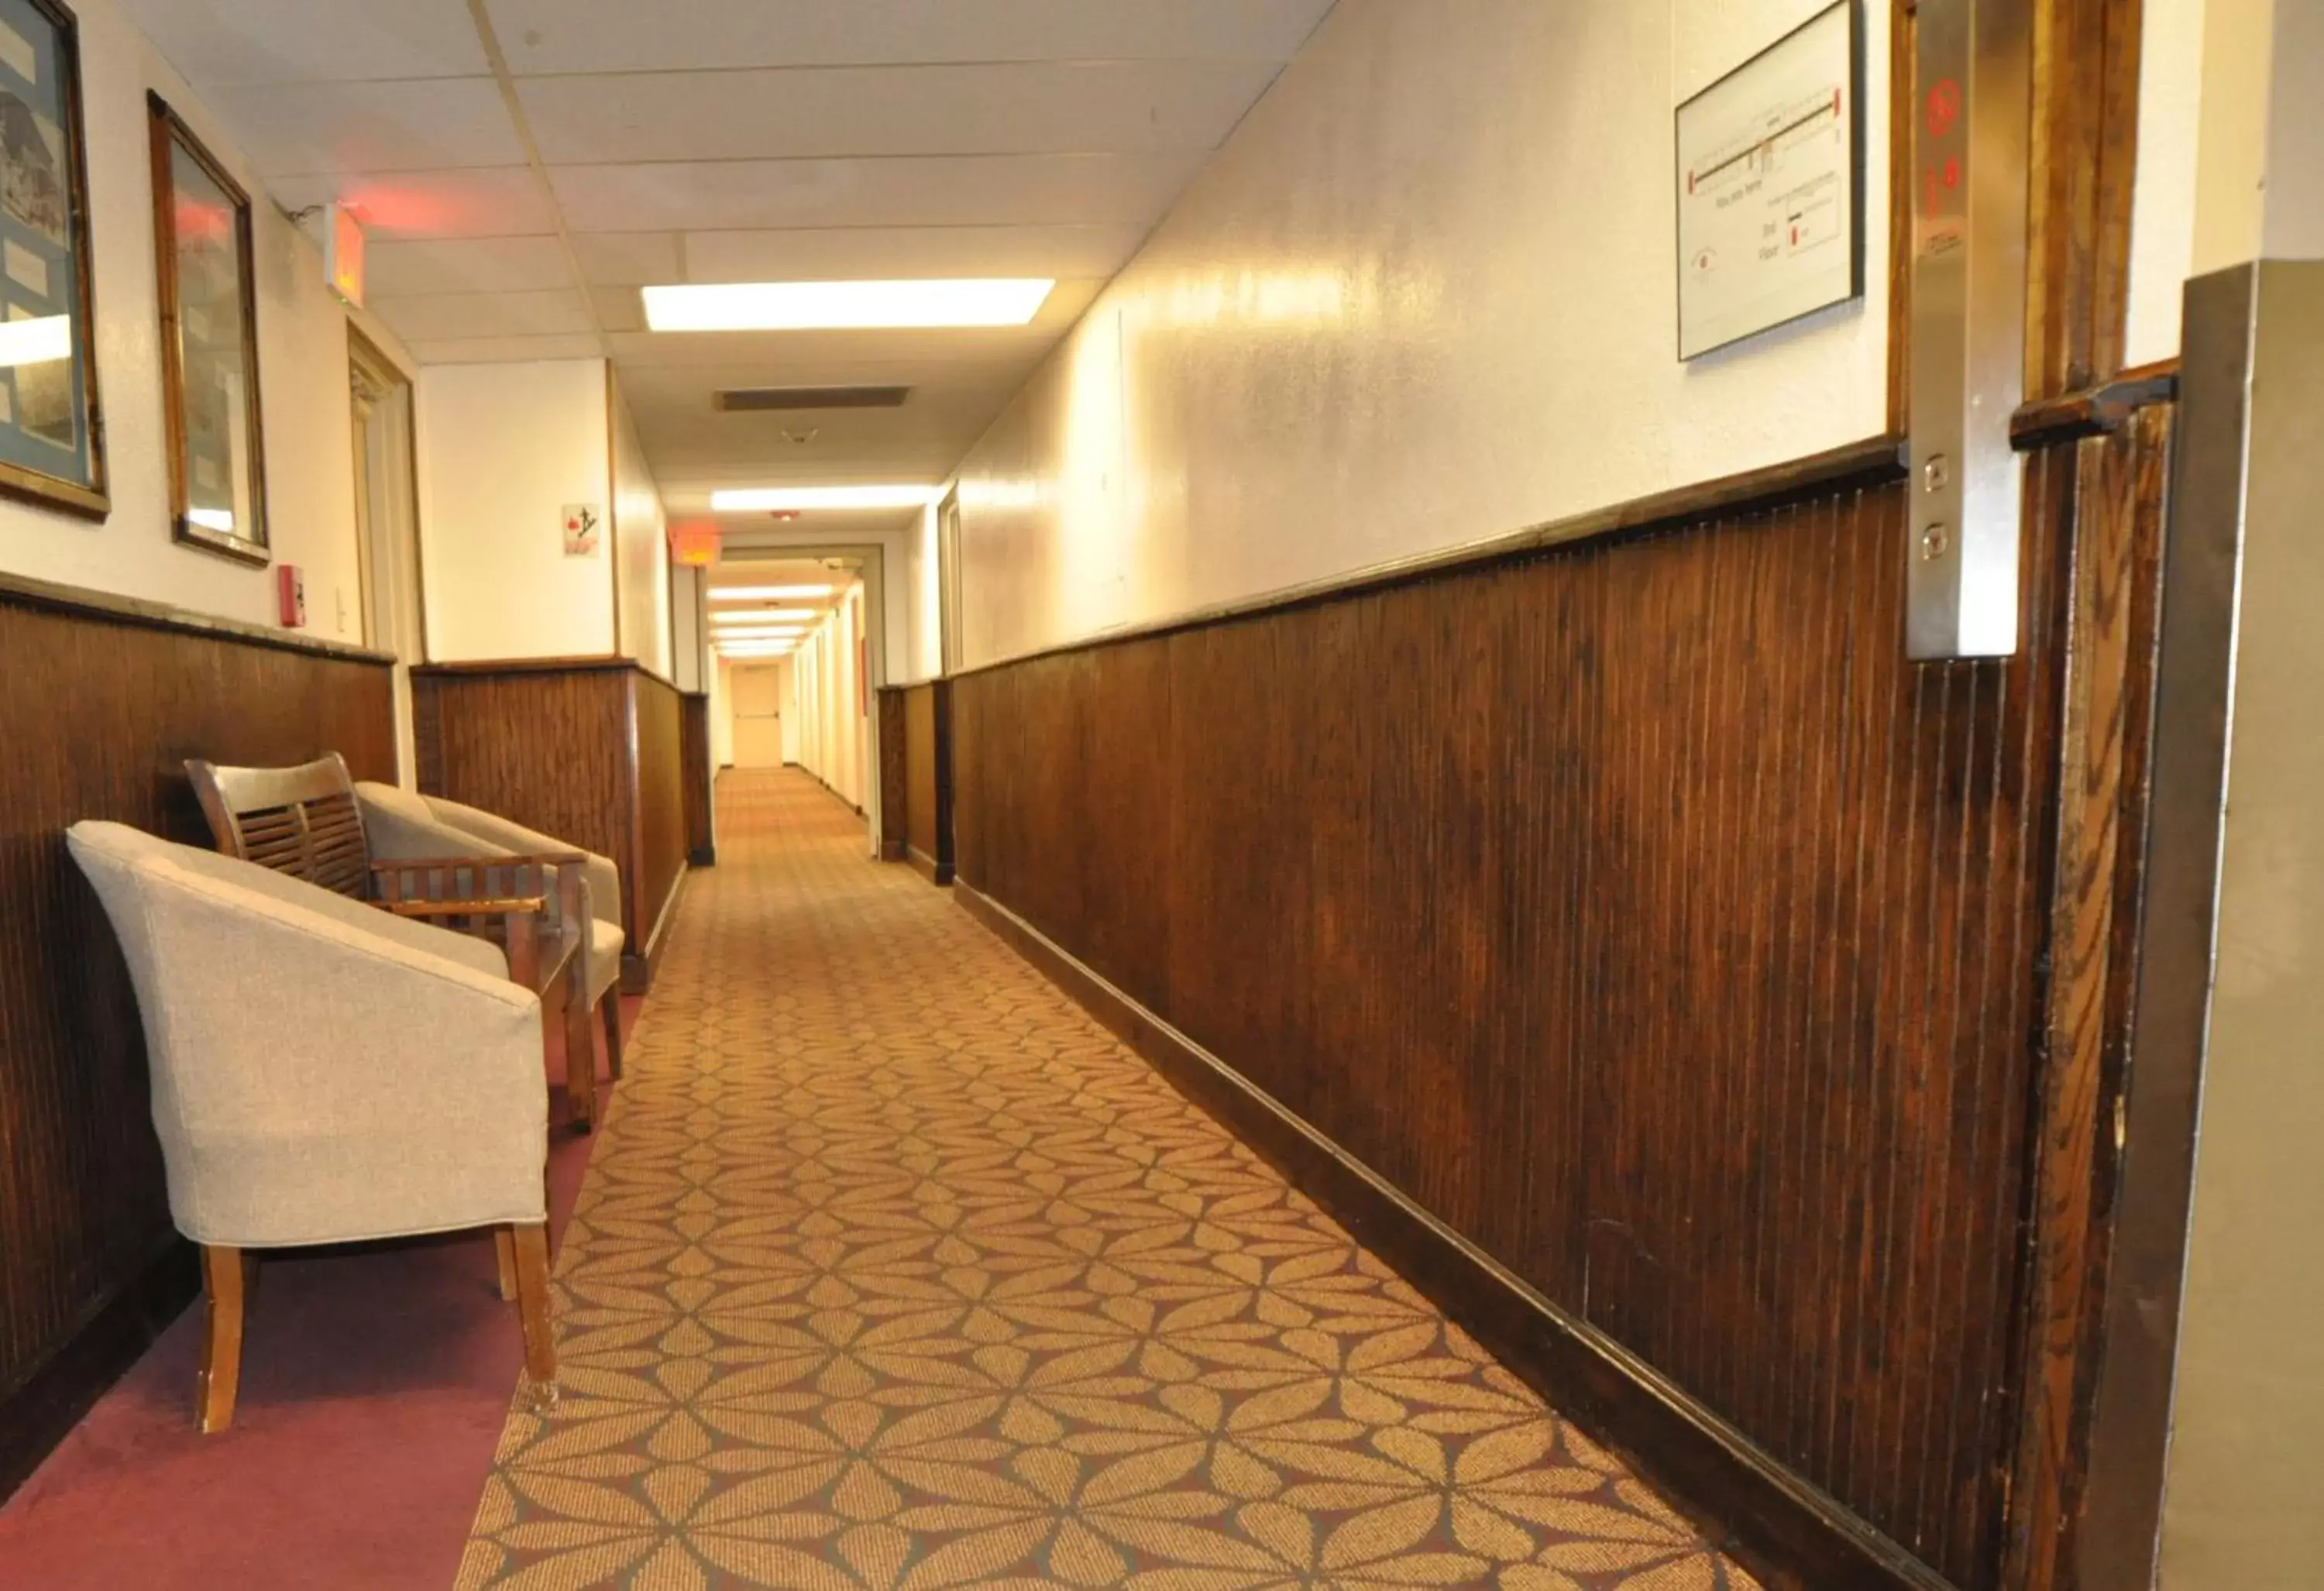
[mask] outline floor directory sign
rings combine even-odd
[[[1853,0],[1842,0],[1683,105],[1676,115],[1680,358],[1690,359],[1862,293],[1860,53]]]

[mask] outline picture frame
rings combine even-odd
[[[1835,0],[1676,106],[1674,115],[1677,356],[1690,362],[1864,297],[1866,290],[1866,30],[1860,0]]]
[[[87,155],[77,18],[63,0],[0,0],[0,494],[93,520],[107,518],[111,507],[92,328],[94,322]]]
[[[243,189],[161,96],[149,93],[155,229],[172,529],[175,540],[256,566],[270,562],[258,343],[252,200]]]

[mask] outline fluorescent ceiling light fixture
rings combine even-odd
[[[0,322],[0,367],[17,367],[68,360],[71,354],[71,320],[68,314]]]
[[[719,632],[715,639],[721,642],[778,639],[796,640],[803,638],[807,630],[797,627],[751,627]]]
[[[837,588],[827,584],[798,584],[795,585],[741,586],[713,590],[708,595],[711,602],[815,600],[832,596]]]
[[[754,643],[719,648],[720,656],[731,658],[777,658],[788,655],[795,648],[793,643]]]
[[[721,625],[742,624],[807,624],[819,616],[815,610],[790,608],[779,608],[752,612],[722,612],[710,615],[712,624]]]
[[[1030,321],[1055,287],[1053,279],[979,279],[816,281],[647,286],[641,290],[648,326],[655,332],[1019,326]]]
[[[942,487],[895,484],[716,490],[713,494],[713,510],[721,512],[882,510],[925,507],[940,500]]]

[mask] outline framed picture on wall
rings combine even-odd
[[[61,0],[0,0],[0,492],[93,518],[104,518],[110,508],[93,349],[87,173],[76,21]]]
[[[164,100],[149,96],[165,402],[174,533],[178,540],[258,565],[269,562],[250,198]]]

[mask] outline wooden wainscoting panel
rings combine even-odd
[[[410,671],[421,789],[488,810],[614,860],[622,875],[625,987],[641,991],[650,978],[650,956],[678,897],[688,853],[680,693],[625,658],[537,659],[425,666]]]
[[[622,873],[625,930],[634,932],[639,888],[631,839],[626,669],[594,667],[562,670],[530,668],[501,675],[428,667],[411,670],[416,730],[433,730],[418,754],[424,791],[476,806],[615,860]]]
[[[687,856],[690,865],[699,867],[715,866],[715,789],[712,762],[711,702],[707,693],[686,693],[681,699],[681,772]]]
[[[670,683],[641,669],[631,676],[635,704],[635,793],[641,883],[640,934],[630,943],[650,962],[658,952],[687,866],[684,736],[681,720],[681,694]]]
[[[906,860],[908,850],[910,768],[907,700],[910,688],[883,685],[876,693],[877,727],[877,771],[880,794],[880,857],[884,861]]]
[[[108,922],[66,852],[62,832],[78,819],[114,820],[208,848],[208,832],[182,770],[188,757],[257,766],[298,764],[338,750],[358,778],[392,780],[397,764],[388,660],[300,646],[290,639],[94,598],[83,608],[52,587],[30,597],[0,586],[0,1494],[13,1486],[187,1299],[192,1273],[177,1252],[151,1119],[143,1035],[129,977]]]
[[[914,864],[938,884],[949,884],[955,869],[953,759],[954,755],[951,682],[940,679],[904,688],[899,694],[903,742],[905,819],[904,841]]]
[[[2034,458],[2029,474],[2025,645],[2011,660],[1916,667],[1901,656],[1902,486],[1848,486],[1615,538],[1489,561],[988,668],[954,683],[961,876],[1539,1292],[1960,1586],[1996,1586],[2016,1430],[2021,1287],[2054,840],[2074,464],[2065,453]]]

